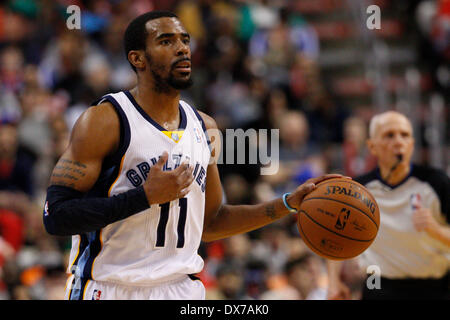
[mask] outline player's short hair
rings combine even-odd
[[[150,11],[139,16],[132,20],[128,26],[125,32],[124,37],[124,50],[128,61],[128,53],[133,50],[144,50],[146,46],[146,39],[148,34],[145,25],[148,21],[159,18],[168,17],[178,18],[177,15],[169,11]],[[136,73],[136,69],[129,61],[131,67]]]

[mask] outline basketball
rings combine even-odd
[[[352,258],[357,256],[366,250],[374,240],[377,234],[380,222],[378,205],[369,191],[362,185],[350,179],[337,178],[326,180],[316,185],[316,189],[307,195],[302,202],[298,212],[298,219],[297,226],[303,240],[310,249],[317,254],[327,259],[336,260],[343,260]]]

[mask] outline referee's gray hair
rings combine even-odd
[[[398,115],[402,117],[410,123],[409,119],[403,114],[397,111],[391,110],[390,111],[386,111],[382,113],[376,115],[371,118],[369,125],[369,138],[374,138],[376,132],[381,122],[384,117],[390,114],[393,114]]]

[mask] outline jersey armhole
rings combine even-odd
[[[109,168],[121,162],[122,158],[129,147],[131,136],[129,123],[124,111],[123,110],[120,105],[114,97],[110,95],[104,96],[96,102],[97,105],[106,101],[111,103],[119,118],[120,130],[120,135],[119,146],[117,150],[113,154],[109,155],[105,158],[103,163],[105,168]]]

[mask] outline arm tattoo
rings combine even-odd
[[[272,219],[273,220],[275,220],[277,217],[275,210],[275,206],[273,204],[269,204],[265,206],[265,211],[266,215]]]
[[[77,161],[74,161],[66,159],[60,159],[60,161],[59,162],[67,164],[73,164],[78,167],[85,168],[86,168],[86,165],[81,163]]]
[[[79,162],[66,159],[60,159],[55,167],[55,169],[52,174],[52,184],[65,186],[70,187],[75,187],[75,182],[86,175],[85,168],[88,167],[84,164]]]

